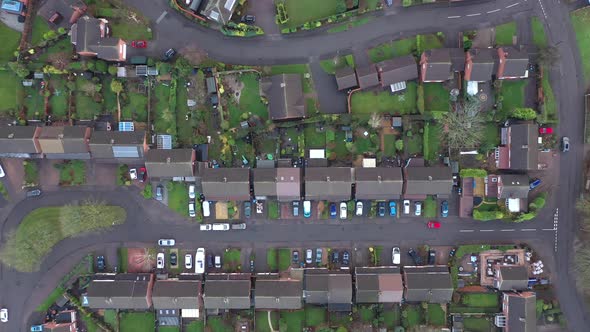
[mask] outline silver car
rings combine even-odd
[[[570,149],[570,144],[569,137],[562,137],[561,146],[562,153],[563,152],[568,152]]]

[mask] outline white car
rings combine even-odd
[[[347,217],[347,203],[345,202],[341,202],[340,205],[340,219],[346,219]]]
[[[190,254],[186,254],[185,257],[185,268],[188,269],[192,269],[192,255]]]
[[[7,308],[3,308],[1,309],[0,310],[0,321],[3,322],[8,322],[8,312]]]
[[[196,216],[195,209],[195,205],[194,201],[190,201],[192,202],[189,202],[188,208],[189,214],[190,217],[194,217]]]
[[[356,206],[356,216],[362,216],[363,214],[363,203],[361,201],[357,201]]]
[[[403,203],[403,208],[404,214],[410,214],[410,209],[411,203],[410,205],[410,200],[404,200]]]
[[[198,248],[195,257],[195,273],[199,274],[203,274],[205,271],[205,249],[203,248]]]
[[[230,227],[229,223],[219,223],[217,224],[213,224],[212,229],[214,231],[226,231],[230,229]]]
[[[129,168],[129,173],[131,180],[136,180],[137,178],[137,170],[134,168],[130,169]]]
[[[195,199],[195,186],[196,185],[193,184],[189,185],[188,191],[188,195],[190,199]]]
[[[0,164],[0,178],[1,178],[5,177],[5,173],[2,166]]]
[[[203,217],[209,217],[210,215],[210,202],[208,201],[203,201],[202,206],[203,213]]]
[[[175,240],[173,239],[162,239],[158,240],[158,245],[161,246],[174,246],[175,244]]]
[[[201,224],[200,226],[200,230],[203,231],[208,231],[212,230],[212,225],[210,224]]]
[[[398,247],[394,247],[392,251],[392,261],[394,265],[399,265],[401,260],[400,253],[400,248]]]
[[[422,203],[420,202],[415,202],[415,214],[416,216],[420,216],[422,211],[421,212],[422,207]]]
[[[161,269],[165,268],[164,267],[165,261],[165,257],[164,253],[158,253],[157,256],[157,264],[156,268]]]

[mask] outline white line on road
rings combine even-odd
[[[484,230],[480,230],[480,232],[492,232],[495,230],[490,229],[486,229]]]
[[[461,18],[461,16],[450,16],[447,18],[452,19]]]
[[[458,230],[461,232],[474,232],[474,230]]]
[[[503,229],[500,231],[505,232],[511,232],[516,230],[514,229]]]
[[[550,228],[545,228],[541,230],[546,231],[554,231],[557,229],[553,228],[549,229]]]
[[[164,11],[159,17],[156,21],[156,24],[159,24],[164,18],[167,14],[167,11]]]
[[[505,7],[506,9],[507,7],[507,9],[518,5],[519,3],[520,2],[515,2],[517,3],[514,3]]]
[[[537,231],[537,229],[522,229],[520,230],[524,232],[529,231]]]
[[[501,10],[502,9],[494,9],[496,10],[487,11],[488,14],[497,12]]]
[[[470,17],[477,16],[481,15],[481,13],[476,13],[474,14],[467,14],[466,16]]]

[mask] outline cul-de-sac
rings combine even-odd
[[[586,0],[0,0],[0,332],[529,332],[590,332],[590,2]]]

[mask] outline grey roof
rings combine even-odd
[[[90,132],[90,128],[83,126],[44,126],[38,138],[43,153],[49,154],[53,153],[64,154],[88,154],[89,151],[86,139]]]
[[[453,292],[453,285],[448,267],[444,266],[424,266],[422,267],[404,267],[405,295],[405,300],[408,302],[446,303],[451,301]]]
[[[154,178],[190,177],[194,176],[193,158],[194,154],[194,150],[190,149],[176,149],[168,150],[152,149],[147,152],[145,165],[147,169],[148,175]]]
[[[452,77],[451,66],[452,66],[450,50],[448,49],[434,49],[423,52],[426,59],[426,63],[423,63],[421,67],[424,82],[425,81],[444,81],[448,80]]]
[[[399,267],[368,267],[364,268],[355,268],[356,282],[356,303],[400,303],[403,299],[403,283]]]
[[[254,192],[255,196],[266,196],[275,197],[277,194],[276,180],[277,182],[276,173],[276,168],[253,168],[252,171],[252,177]]]
[[[217,92],[217,86],[216,84],[215,77],[211,76],[206,78],[206,82],[207,90],[209,94],[213,94]]]
[[[209,0],[207,3],[205,8],[201,13],[211,20],[212,20],[224,25],[228,23],[230,20],[237,5],[238,0]]]
[[[305,271],[304,286],[305,302],[309,304],[327,304],[330,311],[350,311],[352,300],[352,276],[348,273],[339,273],[333,272],[331,273],[327,270],[323,269],[315,270],[309,269]]]
[[[301,196],[301,168],[254,168],[252,171],[252,178],[254,190],[254,194],[257,196],[264,196],[276,198],[280,201],[286,201],[299,200]]]
[[[204,287],[204,293],[203,297],[205,309],[249,309],[251,305],[250,292],[251,283],[249,278],[245,279],[232,279],[231,275],[226,275],[225,279],[206,279]]]
[[[481,82],[485,82],[490,81],[494,72],[497,54],[497,52],[493,49],[472,49],[468,51],[467,56],[471,61],[471,63],[467,62],[465,69],[465,79],[469,81]]]
[[[76,47],[77,53],[87,53],[96,54],[97,57],[102,59],[115,61],[119,60],[119,46],[120,38],[108,37],[101,38],[100,27],[101,22],[98,19],[84,15],[76,23],[72,25],[72,33],[71,38]]]
[[[414,80],[418,78],[418,66],[415,59],[411,54],[406,56],[398,57],[378,63],[376,65],[379,72],[382,86],[387,86],[396,83],[406,81]]]
[[[354,69],[350,67],[345,67],[335,71],[335,76],[338,88],[338,90],[342,90],[354,87],[358,85],[356,74]]]
[[[285,279],[279,279],[271,280],[259,279],[256,281],[255,302],[255,309],[271,309],[286,310],[301,309],[302,307],[303,286],[301,280]]]
[[[159,280],[155,282],[152,295],[153,305],[155,309],[200,309],[201,282],[197,280]]]
[[[402,169],[398,167],[378,167],[376,168],[356,168],[355,171],[356,193],[356,198],[361,199],[382,200],[398,198],[401,196],[403,189],[403,184]]]
[[[346,201],[351,199],[352,184],[353,180],[352,173],[352,169],[347,167],[311,167],[305,169],[305,197],[309,200],[322,200],[335,201],[344,200]]]
[[[528,198],[528,194],[530,189],[529,184],[529,179],[528,175],[521,175],[512,174],[508,175],[500,175],[501,186],[501,190],[498,198],[504,199],[509,198]]]
[[[503,71],[500,74],[500,78],[507,77],[520,77],[524,76],[525,72],[527,71],[529,60],[528,54],[526,50],[520,50],[516,48],[512,47],[502,47],[498,49],[498,53],[503,52],[505,57],[504,64],[499,64],[499,68]]]
[[[453,184],[452,179],[452,172],[450,167],[405,167],[406,177],[406,186],[404,195],[438,195],[443,196],[451,194]]]
[[[127,132],[115,131],[95,131],[90,139],[89,146],[93,158],[143,158],[145,136],[145,131],[131,131]],[[125,153],[118,152],[126,149],[130,150]]]
[[[510,266],[498,265],[497,268],[498,277],[495,281],[495,287],[500,290],[524,290],[528,288],[528,269],[524,266]]]
[[[510,169],[519,170],[532,170],[537,169],[538,161],[538,132],[537,126],[529,123],[523,124],[515,124],[510,126]]]
[[[525,296],[513,294],[507,294],[508,300],[507,330],[511,332],[533,332],[537,331],[536,323],[537,319],[536,314],[536,295],[534,294]]]
[[[151,290],[153,275],[149,274],[128,275],[135,278],[110,280],[92,280],[87,289],[87,294],[88,306],[93,309],[130,309],[143,310],[151,308],[151,299],[148,297]]]
[[[378,85],[379,83],[379,79],[377,71],[376,66],[372,64],[367,66],[356,68],[356,72],[358,81],[359,88],[363,89]]]
[[[250,196],[250,191],[249,168],[206,168],[201,171],[203,193],[207,200],[218,201],[230,201],[234,200],[239,201],[249,200]]]
[[[11,153],[15,154],[24,153],[31,153],[29,154],[41,153],[40,148],[35,141],[36,136],[39,127],[31,126],[0,126],[0,153]]]
[[[303,118],[306,116],[305,109],[305,99],[303,95],[303,91],[302,78],[301,74],[280,74],[266,78],[261,81],[261,88],[264,94],[267,98],[269,102],[269,115],[272,120],[282,120]]]
[[[449,50],[451,58],[451,70],[455,72],[457,72],[464,71],[465,65],[465,52],[463,48],[451,48],[447,49]]]

